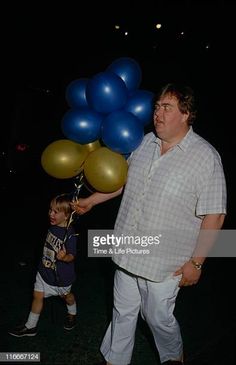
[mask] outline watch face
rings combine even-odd
[[[200,270],[202,268],[202,264],[200,263],[198,263],[193,260],[191,260],[192,263],[197,270]]]

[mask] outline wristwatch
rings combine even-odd
[[[197,262],[192,259],[191,258],[191,262],[193,265],[197,270],[201,270],[202,268],[202,263]]]

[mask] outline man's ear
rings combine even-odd
[[[186,122],[188,120],[190,113],[188,112],[184,114],[184,122]]]

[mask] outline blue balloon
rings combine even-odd
[[[132,113],[133,114],[141,121],[144,126],[148,124],[152,121],[153,117],[154,105],[153,107],[154,97],[154,93],[151,92],[146,90],[135,90],[131,95],[128,99],[128,100],[124,108],[124,110],[125,110]]]
[[[136,60],[133,59],[128,57],[122,57],[118,59],[117,59],[108,66],[107,71],[109,71],[113,72],[119,76],[125,83],[128,90],[132,91],[138,88],[140,85],[142,77],[142,71],[139,65]]]
[[[89,79],[85,78],[81,78],[73,81],[67,86],[65,96],[67,102],[71,108],[78,107],[88,107],[88,103],[86,97],[86,87]]]
[[[98,112],[103,113],[109,113],[116,110],[123,108],[127,100],[128,96],[128,91],[124,82],[120,77],[115,74],[111,72],[101,72],[96,75],[88,81],[86,92],[86,96],[89,106]]]
[[[103,115],[89,108],[79,109],[81,108],[74,108],[66,112],[62,120],[61,126],[64,135],[69,139],[73,141],[81,144],[85,144],[93,142],[100,138],[101,132],[101,127],[102,121],[104,117]]]
[[[128,112],[123,110],[115,111],[104,118],[101,129],[101,137],[106,146],[112,150],[121,154],[127,154],[131,152],[137,148],[141,142],[143,138],[144,134],[144,129],[137,117],[132,114]]]

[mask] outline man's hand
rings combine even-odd
[[[191,261],[188,261],[174,273],[174,276],[181,275],[182,275],[182,277],[179,284],[180,288],[182,286],[190,286],[196,284],[197,284],[201,275],[201,270],[197,270],[196,268]]]
[[[72,208],[77,214],[82,215],[92,209],[93,205],[91,201],[87,198],[79,198],[79,199],[72,202],[71,205]]]

